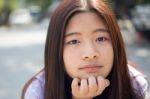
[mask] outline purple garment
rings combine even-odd
[[[44,99],[44,86],[45,82],[44,77],[44,72],[39,73],[37,76],[36,75],[34,79],[27,89],[27,90],[25,94],[25,98],[23,99]],[[144,95],[146,94],[148,87],[148,83],[143,74],[141,73],[131,66],[128,66],[129,68],[130,75],[131,77],[134,90],[136,93],[140,93]]]

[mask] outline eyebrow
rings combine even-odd
[[[108,32],[108,30],[104,28],[98,28],[100,29],[96,29],[91,33],[104,32]],[[71,33],[66,33],[65,37],[71,36],[74,35],[81,35],[80,32],[73,32]]]
[[[94,33],[99,32],[108,32],[108,29],[104,28],[98,28],[100,29],[96,29],[92,32]]]
[[[73,32],[71,33],[66,33],[65,37],[71,36],[74,35],[82,35],[78,32]]]

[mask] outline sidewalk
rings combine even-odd
[[[46,34],[45,31],[41,30],[42,31],[37,30],[39,31],[26,31],[18,30],[20,31],[16,30],[0,30],[1,31],[0,36],[0,48],[5,48],[18,47],[31,45],[38,44],[42,44],[44,43],[46,38]]]

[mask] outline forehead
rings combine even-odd
[[[75,21],[79,22],[77,21],[81,22],[85,20],[86,19],[95,20],[93,19],[101,21],[105,22],[104,21],[100,15],[101,14],[96,13],[98,12],[90,11],[85,11],[81,12],[78,12],[74,14],[69,18],[68,23],[70,23],[71,21]]]
[[[89,28],[92,29],[97,29],[101,28],[105,29],[107,28],[105,24],[103,19],[98,15],[94,12],[80,12],[78,13],[77,13],[70,18],[66,27],[66,31],[80,30],[78,29],[82,30],[84,29],[88,30]]]

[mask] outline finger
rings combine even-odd
[[[96,91],[97,93],[97,88],[98,86],[97,85],[96,78],[92,76],[91,77],[90,76],[88,80],[89,86],[89,96],[91,97],[95,96]]]
[[[105,87],[108,87],[110,85],[110,81],[107,79],[105,79]]]
[[[104,78],[100,76],[98,76],[97,79],[98,86],[97,93],[99,95],[102,93],[106,86],[105,83],[106,83]]]
[[[88,94],[88,89],[89,91],[88,86],[88,84],[86,79],[82,79],[81,82],[80,89],[79,89],[81,97],[82,96],[84,96]]]
[[[74,78],[71,85],[72,91],[73,96],[74,96],[78,95],[79,91],[79,85],[78,85],[80,81],[78,78]]]

